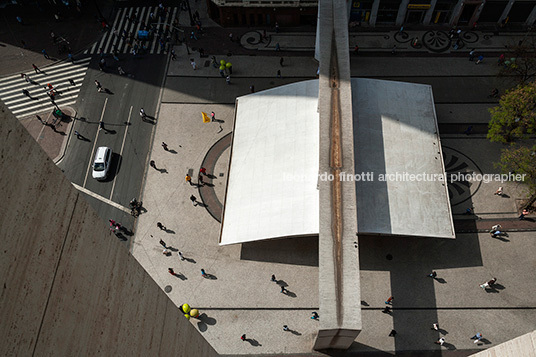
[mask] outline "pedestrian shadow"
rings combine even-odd
[[[186,258],[185,256],[184,260],[190,263],[196,264],[196,261],[192,258]]]
[[[442,284],[446,284],[448,282],[443,278],[435,278],[433,279]]]
[[[156,123],[156,119],[151,119],[151,118],[147,116],[148,117],[143,118],[142,121],[155,125]]]
[[[205,208],[209,206],[207,205],[202,202],[197,201],[197,206],[203,207]]]
[[[445,335],[449,334],[447,333],[449,332],[441,328],[440,327],[437,331],[442,334]]]
[[[76,138],[78,139],[85,142],[91,142],[91,140],[81,135]]]
[[[100,92],[100,93],[111,94],[109,95],[114,95],[114,91],[113,93],[110,89],[107,88],[105,88],[101,91]]]
[[[162,174],[164,173],[168,173],[167,169],[163,168],[159,169],[155,169],[158,171]]]
[[[302,334],[297,331],[290,329],[289,328],[288,332],[292,333],[292,334],[297,336],[301,336]]]
[[[197,324],[200,331],[200,332],[204,332],[208,329],[208,325],[214,325],[216,324],[216,320],[214,318],[210,317],[209,317],[204,313],[197,318],[199,320]]]
[[[115,135],[117,132],[115,130],[103,129],[101,130],[104,130],[105,134]]]
[[[521,220],[521,221],[525,220],[523,221],[535,222],[536,220],[532,218],[526,218],[525,216],[525,218]]]
[[[446,342],[444,342],[443,347],[444,347],[448,350],[456,350],[455,344],[454,346],[453,344]]]
[[[176,232],[172,230],[167,228],[166,226],[163,230],[165,232],[169,234],[176,234]],[[173,249],[175,249],[174,247]]]
[[[184,274],[180,273],[176,273],[175,276],[183,281],[188,279]]]
[[[123,226],[122,225],[120,229],[125,235],[132,236],[134,234],[133,231],[129,230]]]
[[[366,301],[362,300],[361,301],[361,305],[364,306],[370,306]]]
[[[220,119],[214,119],[213,122],[221,123],[225,123],[225,121]]]
[[[115,234],[117,238],[121,239],[123,241],[127,241],[127,238],[120,232],[114,232],[114,234]]]
[[[478,342],[480,343],[476,343],[476,345],[480,345],[483,344],[487,345],[492,343],[492,342],[485,338],[483,338]]]
[[[170,153],[175,154],[179,153],[175,150],[173,149],[172,149],[167,151]]]
[[[256,339],[246,338],[245,341],[249,342],[251,345],[257,347],[261,346],[263,345],[259,343]]]
[[[497,237],[492,237],[492,238],[505,242],[510,242],[510,240],[502,236],[495,236]]]
[[[499,195],[500,197],[505,198],[510,198],[510,196],[506,194],[502,193],[504,194]]]
[[[167,246],[169,247],[165,247],[171,251],[176,252],[177,252],[180,250],[171,246]]]
[[[501,290],[504,290],[505,288],[506,287],[502,285],[497,283],[494,283],[490,288],[486,289],[486,292],[494,292],[498,293],[500,289]]]
[[[211,179],[213,179],[211,180],[218,178],[216,176],[211,174],[207,174],[206,176]]]
[[[289,285],[283,280],[276,280],[276,284],[283,287],[287,287]]]
[[[284,294],[290,297],[295,298],[298,296],[293,292],[286,289],[283,293]]]
[[[215,187],[215,185],[211,183],[205,182],[203,186],[214,187]]]
[[[218,279],[215,275],[206,273],[205,278],[212,280],[216,280]]]

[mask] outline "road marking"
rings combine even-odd
[[[71,184],[78,190],[111,206],[130,214],[131,210],[130,209],[110,200],[95,193],[89,190],[74,183]]]
[[[99,128],[97,132],[95,137],[93,146],[92,151],[90,156],[86,173],[83,185],[84,186],[81,186],[85,188],[87,181],[87,179],[91,165],[97,141],[100,131],[100,125],[99,123]],[[103,109],[101,115],[100,122],[102,122],[108,98],[106,98],[104,104]]]
[[[129,126],[130,124],[130,120],[133,107],[132,105],[130,108],[129,115],[127,121],[126,127],[122,144],[119,155],[120,155],[121,160],[122,162],[123,155],[123,151]],[[119,167],[119,161],[118,164],[116,168],[116,173],[115,171],[114,178],[112,188],[110,195],[110,201],[112,198],[116,182],[117,174]]]

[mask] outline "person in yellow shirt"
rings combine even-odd
[[[185,178],[185,181],[189,183],[191,186],[193,185],[191,179],[191,177],[187,174]]]

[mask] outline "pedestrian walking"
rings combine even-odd
[[[204,269],[201,269],[201,274],[204,279],[205,277],[206,279],[207,275]]]
[[[198,176],[198,182],[200,186],[204,186],[203,176],[200,174]]]
[[[168,272],[172,275],[175,275],[175,273],[173,269],[174,268],[168,268]]]
[[[40,122],[43,124],[45,124],[42,119],[39,115],[36,115],[36,117],[39,121]]]
[[[393,295],[392,297],[391,295],[385,302],[385,304],[392,304],[392,302],[394,299]]]
[[[231,83],[231,79],[230,75],[227,75],[226,80],[226,82],[229,86]]]
[[[391,312],[391,308],[389,306],[385,306],[385,307],[382,311],[382,313],[390,314]]]
[[[167,246],[165,242],[161,239],[160,239],[159,243],[165,248],[167,248]],[[159,223],[161,226],[161,224],[159,221],[157,224],[157,227]]]
[[[497,225],[493,225],[491,228],[492,231],[496,231],[501,229],[503,227],[499,224],[495,224]]]
[[[120,75],[124,75],[127,73],[121,68],[123,67],[119,66],[117,68]]]
[[[19,24],[24,25],[23,20],[20,16],[16,16],[16,19]]]
[[[438,331],[439,329],[438,323],[433,323],[432,328],[434,330]]]
[[[178,254],[182,262],[183,261],[185,260],[185,259],[182,253],[182,252],[179,251]]]
[[[84,139],[84,138],[79,132],[75,130],[74,134],[76,135],[77,139]]]
[[[233,34],[231,33],[229,33],[229,38],[231,42],[234,42],[233,38]]]
[[[162,142],[162,146],[165,151],[169,151],[168,146],[165,142]]]
[[[101,92],[102,88],[102,86],[99,81],[95,80],[95,84],[98,91],[99,92]]]
[[[193,30],[191,33],[191,39],[197,40],[197,38]]]
[[[281,70],[277,70],[277,78],[281,78]]]
[[[483,60],[484,59],[483,55],[481,55],[477,58],[479,59],[475,62],[476,65],[480,64]]]
[[[279,25],[277,21],[275,24],[275,32],[278,33],[279,31]]]
[[[34,64],[32,64],[32,66],[36,74],[38,74],[40,71],[38,67]]]
[[[161,222],[157,222],[157,227],[162,230],[166,230],[166,228]]]
[[[215,114],[212,110],[211,115],[211,120],[212,122],[216,121]]]
[[[142,109],[141,107],[140,111],[140,115],[142,119],[145,119],[146,118],[146,114],[143,107]]]
[[[241,340],[244,341],[246,340],[246,334],[244,334],[241,336]]]
[[[396,330],[392,329],[389,335],[389,337],[395,337],[397,333]]]
[[[70,85],[75,86],[76,86],[76,84],[73,79],[69,79],[69,81]]]
[[[281,293],[286,293],[287,291],[287,289],[283,286],[281,286],[280,294]]]
[[[150,166],[156,170],[158,170],[157,168],[154,160],[151,160],[150,162]]]
[[[173,50],[172,48],[171,53],[171,58],[172,60],[176,60],[177,58],[174,48]]]
[[[203,167],[201,167],[199,171],[200,173],[201,174],[206,176],[207,175],[206,173],[206,169]]]
[[[435,342],[433,343],[438,344],[442,346],[444,344],[445,340],[442,336],[441,338],[440,338]]]
[[[474,341],[475,344],[481,341],[482,337],[482,333],[479,332],[477,333],[472,337],[470,338],[476,341]]]
[[[250,92],[253,93],[255,92],[255,88],[254,85],[250,85]]]
[[[193,186],[193,184],[191,180],[191,175],[190,177],[187,173],[184,180],[190,184],[190,186]]]
[[[283,329],[284,331],[288,331],[289,329],[287,325],[283,325]]]
[[[527,209],[523,209],[523,210],[519,217],[519,220],[525,220],[525,216],[529,214],[529,211]]]
[[[191,67],[192,65],[193,70],[196,70],[197,68],[196,61],[195,63],[194,59],[190,59]]]
[[[359,50],[359,46],[356,44],[354,48],[354,54],[357,55],[358,55]]]
[[[505,57],[504,53],[500,55],[498,59],[498,66],[503,65],[505,62]]]
[[[435,279],[437,275],[437,273],[435,271],[433,271],[427,276],[432,278]]]
[[[285,66],[283,65],[284,61],[284,59],[285,58],[281,57],[279,62],[281,67]]]
[[[211,58],[211,63],[214,68],[218,68],[218,63],[216,57],[213,55]]]
[[[391,54],[394,55],[396,54],[396,50],[397,46],[395,45],[394,45],[391,51]]]
[[[488,98],[499,98],[499,92],[498,88],[494,88],[488,96]]]
[[[469,61],[473,61],[475,56],[475,49],[473,48],[469,53]]]
[[[104,122],[100,121],[99,124],[99,130],[101,130],[101,129],[106,131],[104,124]]]
[[[171,255],[171,251],[169,249],[165,248],[165,250],[164,248],[162,252],[163,254],[163,255],[167,256]]]
[[[50,58],[46,50],[44,49],[41,51],[45,59],[50,59]]]
[[[197,206],[198,205],[197,198],[193,195],[191,195],[190,199],[192,202],[194,206]]]
[[[502,196],[503,194],[503,187],[499,187],[494,194],[495,195]]]
[[[275,51],[280,51],[280,44],[278,43],[276,43],[275,47]]]
[[[276,282],[276,277],[273,273],[271,276],[271,280],[272,282]]]
[[[28,90],[26,89],[22,89],[22,93],[27,96],[31,98],[31,96]]]
[[[481,288],[485,290],[488,288],[491,288],[492,286],[497,280],[496,278],[492,278],[492,279],[488,281],[483,284],[480,285]]]
[[[317,312],[313,311],[312,314],[311,319],[318,320],[319,318],[319,316]]]

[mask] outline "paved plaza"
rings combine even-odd
[[[210,213],[208,207],[193,206],[190,196],[200,197],[198,188],[185,182],[185,174],[190,172],[194,182],[207,153],[233,129],[234,107],[228,93],[218,90],[211,81],[209,93],[193,98],[188,84],[176,82],[194,74],[185,57],[170,63],[167,86],[164,90],[151,155],[162,172],[148,168],[142,199],[148,212],[139,217],[131,252],[177,305],[187,302],[207,315],[202,321],[192,320],[215,349],[221,354],[275,353],[310,353],[318,323],[309,317],[318,307],[318,248],[314,238],[278,240],[222,247],[218,246],[220,224]],[[452,242],[438,239],[364,237],[359,239],[363,320],[363,330],[349,352],[368,351],[443,350],[481,350],[535,329],[536,315],[533,308],[532,289],[526,284],[533,279],[532,257],[536,249],[532,222],[519,227],[505,239],[492,239],[484,230],[499,222],[517,224],[516,198],[523,197],[523,186],[515,183],[502,183],[510,198],[495,196],[496,182],[470,186],[467,197],[452,199],[455,222],[467,219],[462,213],[472,204],[479,219],[470,233],[460,234]],[[490,143],[482,136],[458,135],[442,136],[442,145],[456,158],[473,164],[483,173],[496,173],[492,163],[498,157],[500,145]],[[476,67],[465,59],[414,60],[404,59],[404,69],[395,71],[399,75],[433,75],[438,67],[448,63],[451,69],[470,75],[476,70],[486,75],[496,69],[491,66]],[[233,56],[238,89],[246,95],[254,71],[257,83],[265,83],[269,78],[268,64],[275,59],[260,57],[246,58]],[[216,205],[223,203],[229,162],[230,148],[225,148],[213,166],[211,183],[217,198],[209,204]],[[373,61],[394,63],[384,58],[364,60],[363,65],[352,67],[361,76],[382,74],[389,76],[389,66],[379,72],[373,66]],[[316,70],[309,58],[293,58],[288,70],[296,71],[298,76],[309,76]],[[162,254],[160,239],[183,253],[187,260],[181,261],[175,251],[168,258]],[[219,77],[217,70],[202,66],[193,82],[203,81],[203,77]],[[497,289],[483,291],[478,285],[497,276]],[[201,112],[213,112],[221,122],[202,123]],[[388,296],[395,296],[392,314],[381,313]],[[278,285],[269,279],[273,273],[290,292],[282,295]],[[487,122],[485,110],[477,116],[458,121]],[[478,346],[469,338],[480,331],[486,338]],[[440,88],[433,94],[438,101],[450,94]],[[444,335],[447,342],[442,348],[432,343]],[[239,339],[243,333],[255,341],[247,344]],[[175,152],[166,152],[160,145],[163,140]],[[182,274],[178,278],[167,273],[169,267]],[[439,274],[436,280],[426,277],[433,269]],[[440,334],[430,328],[434,322],[439,322]],[[156,222],[162,222],[169,231],[158,230]],[[398,332],[396,338],[387,337],[392,328]],[[204,268],[211,278],[201,277],[200,268]],[[292,333],[282,331],[285,324],[296,332]],[[265,68],[259,74],[254,68]],[[446,120],[440,115],[440,123]]]

